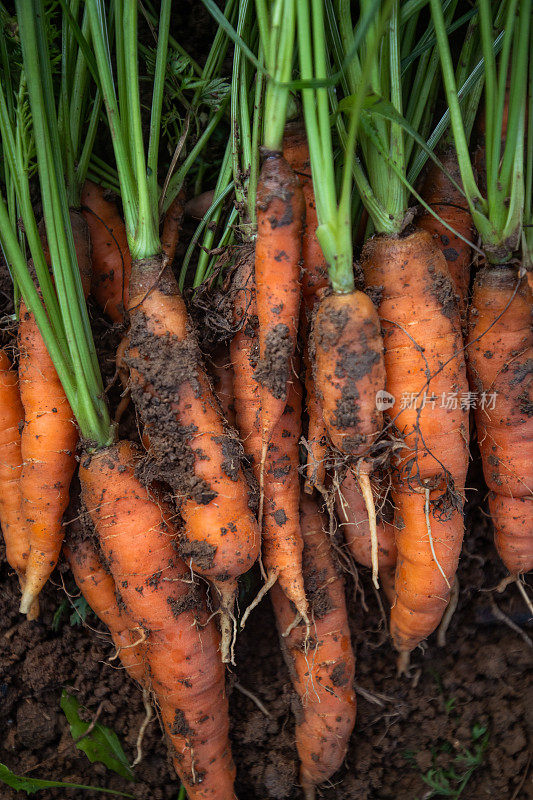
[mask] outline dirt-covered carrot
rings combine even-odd
[[[125,226],[115,203],[109,198],[109,194],[104,187],[87,180],[84,185],[82,193],[82,210],[90,230],[92,249],[92,270],[91,293],[101,308],[114,323],[124,322],[124,310],[127,306],[130,272],[131,274],[131,258],[128,246]]]
[[[329,538],[325,530],[326,522],[319,512],[316,502],[302,494],[300,523],[304,545],[303,558],[303,569],[310,610],[311,636],[302,622],[294,626],[294,608],[278,585],[273,587],[271,596],[283,653],[301,705],[296,716],[296,744],[300,761],[300,782],[307,800],[315,797],[315,787],[329,779],[340,766],[345,756],[349,739],[355,723],[356,701],[353,688],[355,660],[351,645],[343,581],[334,562]]]
[[[252,251],[244,252],[239,265],[235,272],[232,283],[233,307],[233,323],[237,330],[230,343],[230,351],[233,373],[233,391],[236,423],[245,452],[249,458],[258,482],[260,478],[261,444],[261,405],[259,387],[254,375],[259,355],[258,326]]]
[[[29,540],[27,526],[22,514],[20,484],[20,478],[22,471],[21,434],[24,423],[24,411],[20,397],[18,375],[5,351],[0,349],[0,522],[6,548],[6,558],[10,566],[17,572],[19,579],[23,579],[29,553]]]
[[[193,569],[213,581],[222,598],[223,607],[231,614],[236,587],[236,578],[251,567],[258,555],[260,540],[257,524],[248,504],[248,489],[241,465],[241,452],[238,440],[225,426],[221,412],[202,364],[199,350],[186,309],[173,276],[168,268],[162,271],[161,260],[149,264],[139,283],[132,280],[130,285],[131,323],[126,360],[130,368],[132,395],[150,441],[149,452],[155,464],[158,476],[166,481],[174,490],[185,525],[179,545],[179,553]],[[154,287],[156,275],[160,282],[149,292],[147,286]]]
[[[62,517],[69,501],[69,485],[76,466],[75,453],[78,440],[78,432],[72,411],[34,317],[22,302],[20,312],[19,335],[19,368],[20,394],[24,411],[24,426],[21,439],[23,466],[20,482],[22,498],[22,515],[28,528],[30,549],[20,612],[27,613],[56,565],[63,539]]]
[[[190,570],[177,555],[173,545],[179,536],[170,523],[168,510],[153,499],[149,491],[135,476],[136,462],[141,455],[130,443],[123,443],[83,456],[80,469],[83,502],[89,513],[116,585],[131,617],[146,633],[145,645],[152,690],[156,696],[175,767],[191,800],[234,800],[233,780],[235,774],[228,735],[229,720],[223,668],[218,651],[219,637],[213,619],[209,617],[200,588],[191,577]]]
[[[453,185],[443,170],[431,161],[420,194],[426,202],[441,218],[442,222],[429,213],[424,213],[417,222],[417,227],[426,230],[433,236],[435,243],[445,256],[458,299],[462,319],[465,319],[468,292],[470,281],[470,268],[472,260],[472,250],[468,242],[473,238],[473,225],[472,218],[463,194]],[[459,168],[455,151],[451,148],[439,153],[440,161],[445,169],[459,185],[461,181]],[[447,227],[446,223],[465,238],[467,243]]]
[[[160,131],[171,12],[170,4],[162,4],[160,12],[148,148],[145,156],[137,58],[138,7],[129,8],[122,13],[123,35],[116,35],[117,58],[123,58],[130,86],[127,99],[114,91],[108,53],[109,31],[96,3],[91,0],[87,4],[95,53],[110,125],[114,134],[114,145],[132,262],[129,296],[130,331],[126,362],[129,367],[132,397],[150,442],[152,476],[166,481],[173,491],[185,524],[179,544],[179,552],[190,568],[209,578],[215,585],[221,597],[222,619],[226,629],[223,637],[223,659],[228,660],[231,635],[229,627],[236,590],[236,578],[249,569],[257,558],[260,544],[257,523],[248,505],[248,488],[241,466],[241,450],[237,439],[226,427],[203,364],[191,322],[174,275],[162,250],[159,232],[159,191],[157,176]],[[170,184],[165,200],[169,205],[174,198]]]
[[[327,445],[326,429],[316,391],[309,348],[309,339],[313,310],[318,300],[318,294],[329,285],[326,260],[316,234],[318,223],[316,203],[312,180],[309,148],[304,128],[298,123],[289,123],[286,127],[284,142],[284,156],[298,177],[304,195],[306,216],[302,244],[302,295],[301,328],[303,332],[304,344],[303,360],[305,372],[306,406],[308,418],[306,478],[304,489],[310,494],[315,486],[323,490],[325,481]]]
[[[520,277],[513,266],[487,267],[476,274],[470,311],[467,356],[471,386],[476,398],[475,416],[478,439],[486,482],[489,489],[489,507],[493,521],[496,546],[504,563],[513,576],[533,568],[533,386],[532,374],[533,354],[533,335],[531,326],[532,294],[525,277]]]
[[[260,356],[255,375],[260,385],[263,450],[267,446],[271,435],[283,412],[287,399],[288,384],[290,380],[291,360],[295,350],[298,329],[300,302],[300,264],[304,211],[304,198],[298,179],[280,153],[272,152],[266,155],[259,178],[257,190],[257,235],[255,257],[255,276]]]
[[[462,504],[468,457],[468,411],[461,400],[467,388],[459,315],[454,289],[444,257],[427,232],[419,231],[403,238],[379,236],[368,241],[363,248],[362,265],[368,287],[378,290],[380,315],[384,334],[387,389],[396,399],[388,414],[404,437],[405,446],[398,455],[393,472],[392,502],[394,506],[398,563],[396,578],[397,599],[391,613],[391,632],[398,651],[409,651],[437,627],[449,596],[460,553],[463,535]]]
[[[120,659],[130,676],[141,685],[146,685],[148,677],[145,659],[144,636],[141,626],[135,626],[125,609],[119,608],[115,582],[111,574],[104,566],[96,537],[93,531],[87,530],[85,525],[71,523],[63,549],[77,585],[91,609],[108,628]],[[81,513],[84,520],[86,512],[82,508]]]
[[[373,567],[372,544],[367,508],[357,479],[349,469],[336,494],[335,503],[340,525],[347,546],[357,563],[367,567]],[[376,533],[378,553],[377,557],[380,581],[390,601],[394,600],[394,580],[397,558],[397,549],[393,522],[385,519],[381,513],[376,520]],[[379,508],[381,498],[374,505]]]

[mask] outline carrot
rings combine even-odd
[[[19,371],[20,393],[25,419],[21,440],[23,465],[20,483],[22,498],[22,515],[28,527],[30,549],[20,610],[27,614],[57,563],[63,539],[62,517],[69,501],[69,485],[76,466],[75,456],[78,434],[71,408],[32,313],[21,303],[19,329]]]
[[[337,512],[346,544],[357,563],[367,567],[372,567],[372,545],[368,515],[365,502],[355,477],[352,472],[348,471],[335,496],[335,500]],[[394,577],[397,559],[394,524],[383,518],[378,518],[376,522],[376,528],[378,552],[378,567],[380,579],[387,596],[392,603],[394,599]]]
[[[262,535],[263,539],[262,551],[264,564],[267,574],[265,589],[277,582],[304,620],[308,620],[308,608],[302,572],[302,551],[303,545],[299,517],[300,498],[299,465],[299,441],[301,433],[301,387],[294,377],[289,384],[287,402],[283,415],[272,433],[266,456],[264,482],[264,511]]]
[[[195,219],[201,219],[209,209],[213,202],[214,196],[214,190],[207,190],[192,198],[185,203],[184,210],[185,214]]]
[[[170,265],[173,263],[179,238],[184,211],[184,193],[180,192],[176,197],[169,207],[165,215],[161,237],[161,243],[162,249]]]
[[[315,798],[315,786],[329,779],[340,766],[346,754],[348,741],[354,726],[356,713],[356,700],[353,688],[355,660],[351,644],[343,581],[336,568],[332,555],[329,538],[324,529],[325,524],[315,502],[302,494],[301,527],[304,544],[303,567],[311,614],[311,637],[309,641],[305,625],[301,622],[285,635],[294,619],[294,610],[279,586],[274,586],[271,595],[283,652],[301,707],[296,717],[296,744],[300,760],[300,782],[307,800]]]
[[[94,532],[83,530],[86,526],[70,524],[68,537],[63,549],[77,585],[91,609],[108,628],[120,659],[128,674],[141,685],[145,685],[147,681],[145,658],[144,635],[140,626],[136,628],[126,610],[118,608],[117,596],[115,582],[111,574],[104,567],[96,539],[92,539]],[[86,512],[82,510],[83,518]]]
[[[378,236],[368,241],[363,248],[362,263],[367,285],[380,295],[379,311],[384,333],[387,388],[396,400],[387,413],[404,437],[404,447],[397,453],[393,471],[392,501],[394,506],[398,562],[395,587],[397,599],[391,613],[391,632],[395,646],[401,653],[400,666],[404,665],[408,653],[436,628],[446,607],[458,562],[464,530],[462,511],[468,456],[468,411],[460,401],[467,388],[459,314],[453,287],[445,259],[427,232],[418,231],[403,238]],[[416,401],[402,404],[402,396]]]
[[[531,366],[533,362],[533,335],[531,327],[532,295],[526,277],[520,277],[513,266],[486,266],[476,275],[469,317],[469,331],[467,353],[471,387],[476,394],[475,419],[485,478],[489,491],[489,508],[493,521],[496,546],[505,565],[513,576],[533,568],[533,431]]]
[[[314,487],[323,489],[325,483],[327,444],[326,429],[316,391],[308,342],[313,310],[323,289],[329,284],[326,260],[316,235],[318,224],[315,195],[312,181],[309,148],[304,128],[298,123],[289,123],[286,127],[284,141],[284,156],[298,177],[304,195],[306,220],[302,240],[302,290],[303,302],[301,328],[304,333],[304,349],[303,353],[305,373],[306,401],[306,408],[308,419],[306,479],[304,488],[307,493],[312,493]]]
[[[70,208],[69,213],[78,267],[82,284],[84,297],[87,298],[90,292],[92,275],[92,247],[90,230],[82,212],[76,209]],[[39,225],[39,232],[43,249],[45,260],[48,266],[51,267],[51,257],[48,246],[44,218]]]
[[[131,259],[128,246],[125,226],[114,202],[108,200],[106,189],[87,179],[82,190],[82,210],[90,231],[92,247],[92,269],[91,292],[100,307],[114,323],[122,323],[124,319],[124,310],[127,306],[129,281],[131,270]]]
[[[301,241],[305,209],[303,194],[296,176],[280,153],[268,151],[260,173],[257,189],[257,234],[255,258],[255,271],[260,357],[255,375],[260,385],[261,407],[262,455],[263,461],[270,437],[284,410],[286,404],[292,357],[295,350],[298,327],[300,300],[300,273]]]
[[[131,443],[120,443],[83,457],[80,466],[82,497],[98,536],[101,547],[129,614],[146,633],[145,645],[152,690],[156,695],[174,766],[186,789],[189,800],[234,800],[233,782],[235,774],[228,735],[229,721],[224,682],[224,670],[218,654],[219,639],[214,622],[209,616],[199,587],[185,564],[178,558],[173,546],[178,534],[169,521],[169,510],[152,499],[150,492],[137,478],[135,472],[140,453]]]
[[[445,256],[458,299],[459,307],[462,319],[465,319],[468,292],[470,280],[470,267],[472,260],[471,247],[448,228],[447,224],[471,242],[474,229],[471,215],[465,198],[454,186],[440,167],[431,161],[421,191],[421,196],[443,221],[442,223],[429,213],[424,213],[418,221],[417,227],[427,231],[433,236],[436,245]],[[455,150],[449,149],[439,154],[440,159],[447,172],[461,185],[461,178]]]
[[[220,344],[209,359],[210,374],[213,380],[214,392],[220,403],[225,419],[232,428],[236,428],[235,415],[233,385],[233,371],[228,347],[224,344]]]
[[[18,376],[4,350],[0,350],[0,521],[6,547],[6,558],[10,566],[17,572],[19,579],[23,580],[26,568],[29,551],[29,541],[27,528],[22,515],[20,484],[20,478],[22,471],[21,431],[24,424],[24,411],[20,397]]]
[[[161,257],[137,262],[134,266],[130,288],[130,332],[126,361],[129,367],[132,397],[143,421],[150,443],[149,450],[158,478],[167,482],[173,489],[185,524],[179,543],[179,553],[192,569],[212,581],[221,597],[225,634],[223,638],[223,659],[228,660],[231,636],[227,626],[232,619],[237,577],[252,566],[258,556],[260,539],[256,521],[248,504],[248,488],[241,466],[241,448],[235,436],[225,427],[221,412],[202,364],[199,350],[185,306],[172,272],[163,266]]]
[[[383,345],[377,312],[369,297],[362,292],[355,290],[346,294],[332,294],[323,298],[317,309],[314,321],[312,346],[315,352],[315,380],[324,420],[331,443],[342,453],[357,461],[355,468],[368,511],[372,546],[373,582],[378,587],[377,536],[375,510],[369,476],[372,469],[371,451],[383,428],[383,414],[377,409],[376,398],[385,385],[385,370],[383,358]]]
[[[230,353],[233,371],[233,390],[236,423],[245,452],[250,460],[256,479],[260,481],[261,439],[261,406],[259,386],[254,376],[259,354],[257,307],[254,276],[253,253],[245,250],[232,281],[233,307],[233,323],[236,329],[230,345]]]

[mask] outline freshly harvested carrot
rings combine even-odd
[[[267,451],[264,476],[264,511],[262,535],[263,539],[262,548],[263,561],[267,574],[265,589],[277,582],[304,620],[308,620],[308,608],[302,572],[302,550],[303,546],[299,516],[300,503],[299,458],[299,441],[301,433],[301,387],[294,377],[289,384],[286,407],[271,436]]]
[[[214,190],[207,190],[185,202],[184,211],[185,215],[189,216],[195,219],[201,219],[209,209],[213,202],[214,196]]]
[[[440,167],[431,162],[421,189],[421,196],[443,221],[442,223],[429,213],[424,213],[417,222],[417,227],[427,231],[432,235],[437,246],[445,256],[458,299],[462,319],[465,319],[468,292],[470,280],[470,268],[472,260],[471,246],[451,231],[447,224],[471,242],[473,234],[473,222],[466,200],[449,179]],[[446,171],[461,185],[461,178],[455,150],[449,149],[438,154]]]
[[[146,685],[148,680],[145,658],[144,637],[141,626],[135,627],[127,611],[118,606],[115,582],[112,576],[104,567],[98,548],[97,539],[91,539],[92,532],[84,531],[82,525],[76,527],[71,523],[68,537],[63,549],[77,585],[91,609],[108,628],[120,659],[129,675],[141,685]]]
[[[355,290],[346,294],[332,294],[323,298],[316,311],[313,330],[313,347],[315,354],[315,380],[325,425],[332,444],[342,453],[357,461],[355,468],[368,511],[372,548],[373,582],[378,587],[378,549],[375,508],[369,476],[372,470],[372,449],[383,428],[383,416],[377,405],[376,399],[385,386],[385,372],[382,341],[378,314],[370,298],[362,292]]]
[[[356,700],[353,688],[355,660],[351,644],[343,581],[334,563],[329,538],[325,530],[325,521],[319,512],[316,502],[302,494],[300,523],[304,543],[303,564],[305,583],[309,601],[311,628],[310,639],[305,625],[301,622],[294,627],[294,609],[278,585],[273,587],[271,596],[283,652],[301,707],[296,717],[296,744],[300,760],[300,782],[307,800],[315,798],[315,787],[330,778],[340,766],[345,756],[349,738],[354,727],[356,712]]]
[[[21,302],[19,329],[19,371],[20,393],[25,419],[21,440],[23,465],[20,483],[22,498],[22,516],[27,524],[30,548],[20,610],[27,614],[57,563],[63,539],[62,516],[68,504],[70,482],[76,466],[75,453],[78,440],[77,427],[68,401],[33,315]]]
[[[223,344],[218,346],[212,356],[208,359],[208,363],[210,374],[213,380],[214,392],[220,403],[225,418],[229,425],[234,428],[236,424],[235,415],[233,384],[233,372],[230,354],[227,346]]]
[[[169,264],[173,263],[179,238],[184,211],[184,193],[180,192],[169,207],[165,215],[161,237],[161,246]]]
[[[461,400],[467,388],[459,313],[452,282],[445,259],[428,232],[418,231],[402,238],[378,236],[368,241],[363,248],[362,263],[367,285],[380,297],[379,309],[384,335],[387,388],[396,400],[387,413],[404,437],[404,447],[397,453],[393,471],[392,501],[394,506],[398,563],[396,575],[396,601],[391,613],[391,631],[394,643],[404,663],[408,653],[437,627],[448,600],[460,553],[464,529],[462,511],[468,456],[468,410]]]
[[[357,563],[367,567],[372,567],[372,546],[367,509],[356,478],[349,469],[336,494],[335,499],[337,513],[346,544]],[[395,539],[395,532],[393,523],[383,518],[377,518],[376,523],[378,554],[378,568],[381,583],[389,600],[394,600],[394,580],[397,558],[397,549]]]
[[[192,569],[212,581],[221,598],[224,661],[229,659],[232,619],[237,577],[252,567],[259,553],[260,539],[257,523],[249,506],[248,488],[241,466],[241,447],[236,437],[226,426],[204,369],[195,335],[173,273],[162,262],[162,257],[135,263],[130,284],[130,332],[126,361],[129,367],[132,396],[150,441],[149,451],[157,477],[170,485],[174,492],[185,524],[178,548],[180,554]]]
[[[82,212],[76,209],[70,208],[69,213],[79,271],[85,298],[88,297],[91,289],[92,275],[92,247],[90,231],[88,224]],[[39,231],[46,263],[51,267],[51,258],[47,241],[45,224],[43,219],[39,226]]]
[[[246,454],[250,460],[256,479],[260,481],[261,441],[261,405],[259,387],[254,375],[259,355],[258,326],[254,273],[253,253],[251,250],[243,253],[240,263],[234,274],[232,285],[233,303],[233,324],[237,330],[230,344],[230,352],[233,371],[233,389],[236,425]]]
[[[475,420],[485,479],[490,490],[489,507],[493,521],[496,546],[505,565],[513,576],[533,568],[533,385],[532,377],[533,349],[533,333],[531,328],[532,294],[526,277],[520,277],[513,266],[486,266],[476,275],[470,312],[467,355],[471,386],[476,395]]]
[[[121,442],[116,445],[83,456],[80,466],[82,497],[98,536],[99,542],[130,617],[146,632],[145,646],[152,689],[157,699],[175,768],[186,789],[189,800],[234,800],[234,770],[228,734],[229,720],[224,681],[224,669],[218,653],[219,638],[214,621],[209,616],[200,586],[191,578],[190,570],[177,555],[173,545],[179,536],[170,521],[170,510],[155,501],[149,491],[137,478],[135,472],[141,454],[131,443]]]
[[[0,349],[0,522],[6,548],[6,558],[10,566],[17,572],[19,578],[23,581],[29,552],[29,539],[27,527],[22,514],[22,500],[20,488],[20,478],[22,471],[21,434],[24,423],[24,411],[20,397],[18,376],[4,350]]]
[[[255,276],[259,330],[260,359],[255,374],[260,385],[262,440],[262,459],[274,429],[284,411],[290,378],[291,362],[295,349],[298,330],[300,299],[300,273],[301,241],[305,208],[303,194],[297,177],[280,153],[269,152],[264,160],[257,185],[257,235],[255,257]]]
[[[114,323],[124,322],[124,310],[127,306],[129,282],[131,270],[131,259],[127,241],[125,225],[114,202],[108,199],[106,190],[88,179],[84,185],[82,193],[83,213],[89,227],[92,247],[92,271],[91,292],[100,307]]]
[[[302,238],[302,293],[303,299],[301,328],[304,332],[304,349],[303,354],[305,374],[306,406],[308,418],[306,480],[304,486],[306,492],[311,494],[314,488],[323,489],[325,481],[327,446],[326,428],[317,396],[312,367],[312,360],[309,353],[309,336],[313,311],[321,291],[329,285],[327,263],[316,235],[318,224],[315,195],[312,180],[309,148],[304,128],[298,123],[290,123],[286,126],[283,155],[298,177],[304,195],[306,216],[304,232]]]

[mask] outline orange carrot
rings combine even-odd
[[[356,478],[349,470],[337,492],[335,498],[337,512],[346,544],[357,563],[367,567],[372,567],[372,546],[367,509]],[[380,579],[388,598],[392,601],[391,594],[394,589],[394,577],[397,559],[394,524],[386,519],[377,517],[376,526],[378,553],[378,567]]]
[[[233,302],[233,323],[237,330],[230,344],[230,352],[233,371],[233,389],[236,425],[246,454],[250,460],[256,479],[260,481],[261,439],[261,407],[259,385],[254,377],[259,354],[257,308],[253,267],[253,253],[249,251],[243,253],[240,263],[234,274],[232,285]]]
[[[383,345],[377,311],[367,295],[358,290],[345,294],[332,294],[323,298],[318,306],[314,320],[312,346],[315,352],[315,380],[325,425],[333,446],[356,463],[355,468],[368,511],[372,546],[373,582],[378,587],[378,550],[375,509],[369,476],[373,468],[372,449],[383,428],[383,414],[377,407],[376,398],[385,386],[385,369],[383,359]]]
[[[201,219],[209,209],[213,202],[214,196],[214,190],[208,190],[192,198],[185,203],[184,210],[185,214],[195,219]]]
[[[533,333],[531,327],[532,295],[526,277],[519,277],[514,266],[487,266],[479,271],[475,278],[473,296],[469,314],[469,332],[467,354],[471,387],[476,394],[475,420],[485,479],[490,490],[489,507],[493,521],[496,546],[505,565],[513,576],[533,568],[533,383],[531,375],[533,360]]]
[[[323,490],[326,470],[325,463],[327,452],[327,433],[316,391],[308,342],[313,311],[321,291],[329,285],[327,263],[316,235],[318,224],[315,195],[312,181],[309,149],[305,131],[298,123],[289,123],[286,127],[284,142],[284,156],[298,177],[304,195],[306,219],[302,242],[302,291],[303,301],[301,327],[303,332],[304,346],[303,356],[305,373],[306,409],[309,421],[307,437],[307,457],[305,489],[306,493],[312,493],[314,487]]]
[[[471,242],[473,234],[473,223],[465,198],[454,186],[440,167],[431,162],[421,190],[421,196],[443,221],[441,222],[428,213],[424,213],[417,224],[418,228],[428,231],[433,237],[436,245],[445,256],[458,299],[462,320],[465,316],[472,258],[471,247],[448,228],[446,223]],[[460,171],[455,150],[450,148],[438,155],[447,172],[461,185]]]
[[[234,769],[228,736],[229,720],[223,668],[218,652],[219,638],[213,619],[209,616],[200,586],[191,578],[190,570],[178,557],[173,546],[178,534],[171,524],[169,510],[154,500],[150,492],[135,476],[140,453],[131,443],[122,442],[83,457],[80,466],[82,500],[89,513],[105,557],[127,610],[134,622],[143,628],[151,687],[157,699],[174,766],[186,789],[189,800],[234,800]]]
[[[212,581],[221,597],[225,632],[223,638],[223,659],[228,660],[231,635],[228,629],[236,591],[236,579],[253,565],[258,555],[260,539],[256,521],[249,507],[248,489],[241,465],[241,447],[234,434],[227,429],[204,368],[192,326],[174,277],[168,266],[164,268],[161,257],[134,264],[130,289],[130,316],[129,347],[125,357],[130,370],[132,397],[143,421],[150,443],[149,452],[158,478],[168,483],[174,491],[185,525],[179,544],[180,556],[196,571]]]
[[[214,392],[220,403],[225,419],[232,428],[236,427],[234,400],[233,383],[233,372],[230,354],[228,348],[224,343],[215,348],[215,351],[208,361],[209,370],[213,380]]]
[[[379,310],[384,333],[387,388],[396,400],[387,413],[404,437],[404,447],[397,453],[393,470],[392,502],[394,506],[398,562],[395,587],[397,599],[391,613],[391,632],[395,646],[402,654],[400,665],[405,663],[408,652],[436,628],[446,607],[458,561],[464,530],[462,510],[468,455],[468,413],[460,399],[467,388],[458,305],[445,259],[427,232],[418,231],[404,238],[376,237],[368,241],[363,248],[362,263],[367,284],[380,297]]]
[[[277,582],[304,620],[308,620],[308,608],[302,572],[302,553],[303,543],[300,529],[299,510],[300,506],[299,457],[299,441],[301,433],[301,387],[294,377],[289,384],[286,407],[282,416],[272,433],[266,456],[264,479],[264,511],[262,535],[263,539],[262,549],[263,561],[267,574],[265,589]]]
[[[71,408],[32,313],[21,302],[19,330],[19,370],[20,392],[25,418],[21,441],[23,467],[20,482],[22,498],[22,515],[28,527],[30,549],[20,611],[27,614],[57,563],[63,539],[62,517],[69,501],[69,485],[76,466],[75,456],[78,434]]]
[[[262,454],[263,459],[273,430],[281,417],[286,404],[292,357],[295,350],[298,329],[300,298],[300,272],[301,240],[305,210],[303,194],[297,178],[281,154],[268,152],[263,164],[257,185],[257,236],[255,258],[255,276],[259,330],[260,359],[255,373],[260,385],[261,404]]]
[[[118,212],[116,204],[108,199],[106,189],[88,180],[84,184],[82,194],[83,212],[90,231],[92,247],[92,270],[91,293],[100,307],[114,323],[124,322],[124,310],[127,306],[129,282],[131,270],[131,260],[124,223]]]
[[[169,207],[166,213],[164,220],[161,241],[162,248],[169,264],[173,263],[179,238],[184,211],[184,192],[180,192]]]
[[[27,527],[22,514],[20,484],[22,470],[21,433],[24,422],[24,411],[20,398],[18,376],[4,350],[0,350],[0,522],[6,547],[6,558],[11,567],[17,572],[19,579],[23,580],[26,568],[29,551],[29,540]]]
[[[279,586],[274,586],[271,595],[283,652],[301,707],[296,717],[296,744],[300,760],[300,781],[307,800],[315,798],[315,786],[329,779],[340,766],[345,756],[349,738],[354,727],[356,712],[356,700],[353,688],[355,660],[351,644],[343,581],[334,563],[329,538],[325,531],[325,522],[319,512],[316,502],[302,495],[301,527],[304,544],[303,558],[305,583],[309,599],[311,626],[311,638],[302,622],[294,626],[294,609]]]
[[[82,212],[70,207],[69,212],[77,261],[84,295],[86,299],[90,293],[92,274],[92,246],[90,232],[88,225]],[[39,225],[39,231],[46,263],[51,268],[51,257],[48,246],[44,218]]]
[[[93,532],[82,530],[86,526],[70,524],[68,537],[63,549],[77,585],[91,609],[108,628],[120,659],[129,675],[141,685],[145,685],[148,679],[145,660],[144,635],[141,627],[135,627],[127,611],[119,608],[114,577],[104,568],[96,539],[91,539]]]

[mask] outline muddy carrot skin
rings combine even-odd
[[[404,447],[397,453],[393,471],[392,502],[396,509],[394,520],[398,558],[395,587],[397,598],[391,613],[391,632],[395,647],[406,654],[436,628],[446,607],[458,562],[464,530],[462,511],[468,456],[468,411],[461,402],[461,396],[468,391],[463,353],[460,320],[454,289],[444,256],[436,247],[430,234],[419,231],[402,238],[378,236],[368,241],[363,248],[362,263],[367,285],[377,293],[384,340],[387,389],[395,398],[394,406],[386,412],[404,437]]]
[[[351,471],[348,471],[335,497],[335,502],[337,514],[346,545],[357,563],[367,567],[372,568],[370,531],[367,510],[357,480]],[[378,560],[380,581],[390,601],[394,588],[394,578],[397,560],[397,551],[394,526],[392,522],[378,517],[376,525],[378,541]],[[380,505],[378,497],[375,505]]]
[[[489,509],[493,520],[495,541],[500,557],[511,574],[515,575],[533,569],[533,385],[532,377],[533,351],[533,335],[531,326],[532,294],[525,276],[521,279],[513,266],[487,266],[479,271],[475,278],[472,301],[469,313],[469,329],[467,355],[471,388],[476,398],[475,419],[485,478],[489,491]]]
[[[99,542],[123,601],[132,618],[146,633],[145,645],[152,688],[157,699],[174,766],[186,789],[189,800],[235,800],[233,784],[235,774],[228,735],[229,721],[223,667],[218,650],[219,639],[214,620],[209,617],[200,586],[192,580],[190,571],[176,553],[177,532],[171,524],[169,512],[137,478],[135,472],[141,454],[130,442],[121,443],[83,457],[80,466],[82,499],[97,533]]]
[[[68,562],[77,585],[91,609],[108,628],[120,659],[128,674],[141,685],[147,685],[148,679],[145,658],[145,650],[141,628],[135,626],[126,610],[119,608],[115,583],[111,573],[105,569],[96,538],[92,542],[89,534],[83,539],[80,535],[81,531],[77,528],[75,537],[70,534],[62,550]],[[72,523],[70,529],[72,533]]]
[[[232,285],[233,303],[233,323],[237,330],[230,343],[230,351],[233,373],[233,388],[236,425],[246,454],[250,460],[257,482],[260,477],[261,445],[261,405],[259,385],[254,376],[259,356],[258,324],[254,275],[253,252],[244,254],[234,276]]]
[[[20,397],[18,376],[4,350],[0,350],[0,522],[6,548],[6,559],[22,580],[25,572],[29,551],[29,540],[27,526],[22,513],[22,500],[20,488],[20,479],[22,471],[21,434],[24,423],[24,411]]]
[[[327,264],[316,235],[318,224],[315,196],[312,181],[309,149],[304,129],[301,125],[289,123],[286,128],[283,146],[284,156],[296,174],[303,192],[305,203],[305,224],[302,240],[302,304],[300,325],[304,340],[303,357],[305,374],[306,408],[309,420],[307,436],[307,457],[305,491],[310,494],[315,488],[324,489],[326,467],[326,457],[328,448],[326,428],[316,390],[309,347],[309,339],[313,310],[321,293],[329,284]]]
[[[455,234],[443,223],[447,223],[468,241],[473,241],[473,223],[465,198],[451,182],[441,168],[431,162],[421,190],[421,196],[443,221],[442,223],[426,211],[417,222],[417,227],[427,231],[432,235],[436,245],[445,256],[450,274],[456,291],[462,320],[465,320],[468,292],[470,281],[470,268],[472,260],[472,251],[470,245]],[[461,187],[460,172],[455,151],[450,149],[438,154],[444,168]]]
[[[114,202],[107,198],[108,192],[102,187],[88,180],[84,184],[82,195],[83,213],[90,232],[92,248],[92,268],[91,293],[102,310],[114,323],[122,323],[124,319],[124,310],[127,306],[129,281],[131,270],[131,259],[127,241],[125,225]]]
[[[193,328],[173,274],[160,258],[135,263],[130,286],[130,330],[126,362],[129,367],[132,396],[150,443],[149,450],[154,474],[171,486],[185,524],[178,546],[180,555],[192,569],[213,581],[230,616],[232,612],[237,577],[252,566],[259,554],[260,538],[257,523],[249,505],[248,487],[241,467],[241,448],[236,436],[227,428],[204,367]]]
[[[300,780],[306,799],[315,798],[315,787],[330,778],[342,764],[356,717],[356,700],[353,688],[355,660],[351,644],[343,581],[333,560],[330,541],[325,529],[327,523],[319,512],[316,502],[302,494],[301,527],[304,544],[303,558],[304,574],[309,602],[311,625],[311,640],[306,642],[306,626],[301,622],[284,636],[294,620],[294,609],[278,585],[273,587],[271,596],[284,657],[301,704],[296,719],[296,744],[300,760]]]
[[[307,618],[307,603],[302,572],[302,553],[303,543],[300,527],[299,511],[300,507],[299,454],[299,441],[301,433],[301,387],[294,377],[289,385],[286,408],[272,434],[266,456],[264,484],[263,548],[263,563],[269,576],[277,575],[278,584],[287,597],[294,605],[303,618]]]
[[[19,370],[20,392],[25,418],[21,439],[23,465],[20,483],[22,498],[22,513],[28,527],[30,550],[26,571],[26,577],[21,606],[22,613],[27,613],[56,565],[63,540],[62,516],[68,505],[70,482],[76,467],[75,452],[78,440],[78,433],[73,414],[34,317],[21,302],[19,330]]]
[[[298,179],[280,153],[268,153],[263,163],[257,186],[257,234],[255,260],[255,276],[259,333],[260,357],[256,375],[260,385],[262,432],[263,446],[267,443],[274,428],[281,417],[287,400],[287,389],[290,378],[291,360],[295,350],[298,327],[300,303],[300,273],[301,241],[305,209],[303,195]]]

